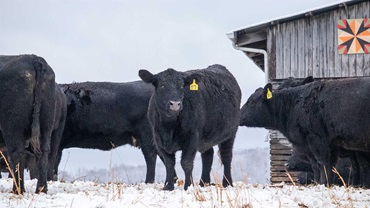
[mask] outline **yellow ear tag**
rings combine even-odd
[[[197,85],[195,80],[194,78],[192,84],[190,84],[190,90],[197,91],[198,89],[198,83]]]
[[[267,91],[266,96],[267,99],[271,99],[272,97],[272,93],[268,87]]]

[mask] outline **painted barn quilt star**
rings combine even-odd
[[[361,53],[370,54],[370,18],[365,18],[363,19],[346,19],[338,20],[337,29],[338,27],[338,54],[356,54]]]

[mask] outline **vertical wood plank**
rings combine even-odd
[[[276,77],[276,27],[272,27],[268,29],[267,38],[267,51],[269,59],[269,77],[268,75],[269,80],[277,78]]]
[[[291,33],[290,31],[291,36],[290,41],[290,49],[291,47],[290,54],[290,64],[291,62],[290,70],[291,68],[289,77],[290,76],[293,77],[298,77],[298,63],[297,65],[298,59],[298,48],[297,44],[298,28],[298,21],[293,21],[287,24],[291,25],[289,26]]]
[[[306,77],[306,68],[305,59],[305,26],[306,28],[305,21],[306,23],[305,18],[298,20],[298,24],[297,39],[297,51],[298,49],[297,58],[297,67],[298,73],[297,77],[302,78]]]
[[[291,61],[290,63],[290,55],[291,51],[290,46],[291,45],[290,42],[291,34],[290,25],[285,23],[286,24],[282,24],[283,34],[283,44],[284,62],[284,71],[283,78],[287,78],[291,76],[290,73],[291,69],[290,68]]]
[[[364,76],[370,76],[370,54],[365,54],[364,57],[364,61],[363,66]],[[364,18],[370,18],[370,1],[367,1],[362,4],[364,4],[363,8],[364,14]]]
[[[356,76],[356,55],[354,54],[350,54],[348,55],[349,59],[349,76],[351,77]],[[349,19],[355,19],[356,17],[356,6],[354,5],[355,6],[348,7],[349,17]]]
[[[313,20],[312,46],[313,72],[313,76],[316,77],[321,77],[320,74],[320,65],[319,63],[320,59],[319,48],[320,42],[319,27],[319,23],[321,19],[316,16],[314,16],[312,20]]]
[[[313,21],[313,17],[310,17],[305,19],[305,28],[304,47],[305,71],[304,77],[310,76],[314,76],[313,71],[313,49],[312,51],[313,45],[313,41],[312,37],[313,33],[313,27],[312,23]]]
[[[349,75],[349,60],[348,55],[341,54],[340,57],[341,55],[341,77],[348,77]],[[343,9],[340,9],[340,19],[348,19],[349,15],[348,16],[347,11],[345,8],[341,8]]]
[[[360,54],[356,54],[355,57],[355,62],[356,62],[355,66],[356,76],[363,76],[364,74],[363,68],[364,60],[364,54],[362,53]],[[355,8],[356,14],[356,19],[359,18],[364,18],[364,12],[363,7],[366,6],[364,3],[359,4],[355,5],[356,9]]]
[[[333,12],[329,12],[326,17],[327,27],[326,40],[327,38],[327,59],[328,63],[327,65],[328,77],[335,77],[335,39],[337,39],[336,31],[335,31],[337,23],[337,22],[336,18],[334,21],[334,15],[335,11],[331,11]]]
[[[341,77],[342,75],[341,70],[342,72],[342,54],[341,56],[338,52],[338,30],[337,28],[338,20],[342,19],[341,18],[341,11],[339,10],[335,10],[334,13],[334,17],[333,21],[334,25],[334,46],[333,48],[334,52],[335,68],[333,69],[334,77]]]
[[[283,31],[284,33],[283,26],[280,24],[276,26],[277,30],[276,37],[276,52],[277,50],[276,57],[276,78],[278,79],[282,79],[284,75],[284,55],[283,48],[284,50],[283,41]]]
[[[317,46],[319,49],[319,76],[322,77],[328,77],[327,64],[327,55],[326,50],[327,46],[326,31],[327,24],[326,26],[326,14],[322,14],[317,17],[318,18],[319,32],[319,40],[320,42],[318,46]]]

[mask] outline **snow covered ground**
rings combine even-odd
[[[25,174],[26,178],[25,183],[26,193],[22,196],[11,194],[12,183],[11,179],[0,179],[0,208],[7,207],[26,207],[31,208],[38,207],[75,207],[79,208],[92,207],[98,208],[119,207],[228,207],[254,208],[259,207],[348,207],[370,207],[370,190],[340,187],[311,186],[305,187],[288,185],[272,186],[268,184],[269,159],[263,155],[268,155],[268,148],[258,149],[259,148],[234,152],[232,174],[233,172],[234,187],[222,188],[218,186],[213,186],[202,188],[196,185],[184,191],[181,183],[177,184],[174,191],[162,191],[165,172],[162,162],[158,161],[156,171],[156,184],[142,184],[146,171],[145,166],[125,166],[124,164],[107,169],[83,169],[73,172],[62,166],[63,171],[58,178],[65,182],[49,182],[49,192],[45,194],[34,194],[37,180],[29,180],[29,175]],[[212,181],[217,183],[222,175],[222,168],[216,154],[212,170]],[[195,165],[193,173],[195,181],[199,181],[201,165],[199,154],[195,160]],[[182,168],[177,164],[176,169],[180,179],[184,179]],[[6,178],[6,173],[1,174]]]
[[[9,193],[13,182],[9,179],[0,179],[0,207],[31,208],[36,207],[76,207],[80,208],[85,207],[160,207],[241,207],[245,208],[270,207],[370,207],[370,190],[358,189],[353,188],[335,187],[327,188],[321,185],[317,186],[303,187],[288,185],[283,185],[278,187],[274,187],[267,185],[253,185],[240,182],[234,183],[234,187],[222,188],[215,186],[200,188],[199,186],[191,187],[185,192],[182,186],[176,186],[174,191],[162,191],[163,184],[152,184],[148,185],[144,184],[129,185],[123,184],[101,184],[93,182],[86,182],[76,181],[72,183],[52,182],[49,183],[49,192],[46,194],[34,194],[33,192],[36,186],[37,180],[25,180],[26,192],[23,196],[19,196]]]

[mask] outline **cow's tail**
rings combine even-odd
[[[43,60],[37,56],[36,60],[34,60],[33,64],[36,76],[35,78],[36,84],[35,82],[34,95],[33,109],[32,118],[31,133],[30,144],[32,149],[35,154],[35,155],[39,156],[41,152],[40,145],[40,113],[42,98],[42,88],[41,86],[43,75],[45,72],[45,64]]]

